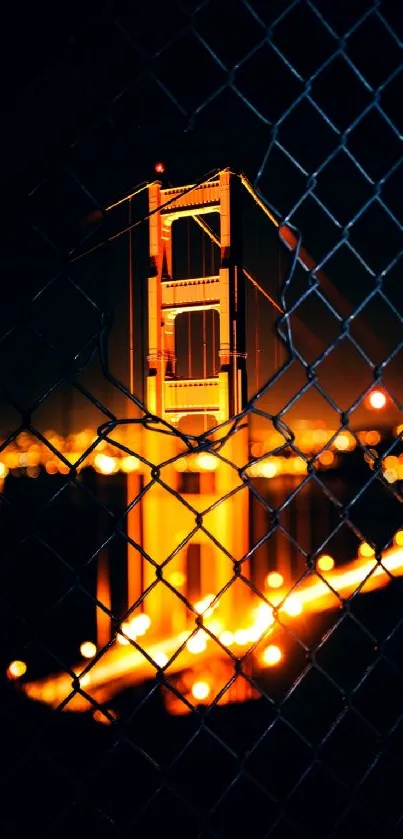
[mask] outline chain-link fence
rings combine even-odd
[[[8,13],[3,56],[3,273],[1,319],[2,639],[2,835],[120,836],[235,837],[250,833],[257,837],[403,836],[401,795],[403,690],[402,645],[402,314],[402,11],[397,0],[203,0],[152,1],[142,6],[121,4],[63,12]],[[233,353],[240,371],[245,358],[249,390],[236,416],[206,418],[207,408],[188,426],[178,404],[170,417],[156,415],[147,390],[148,321],[153,315],[150,299],[149,233],[153,214],[169,207],[174,186],[182,197],[205,183],[219,184],[224,170],[238,184],[242,214],[242,265],[245,284],[246,352]],[[201,306],[176,318],[176,368],[164,371],[171,387],[194,380],[213,389],[224,366],[215,314]],[[203,215],[176,221],[173,261],[174,277],[218,280],[223,263],[219,225]],[[162,181],[159,206],[148,205],[149,182]]]

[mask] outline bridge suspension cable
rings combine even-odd
[[[245,275],[252,285],[256,287],[259,292],[272,304],[274,308],[282,314],[284,314],[284,310],[281,307],[262,287],[249,271],[243,266],[243,271]]]
[[[136,190],[113,203],[105,208],[105,212],[108,212],[117,207],[121,205],[127,201],[131,201],[131,199],[155,184],[158,181],[154,181],[150,182],[143,182]],[[132,225],[130,220],[129,227]]]
[[[280,228],[280,222],[271,212],[257,194],[255,190],[250,182],[245,175],[241,174],[238,176],[242,184],[248,192],[251,195],[255,202],[270,220],[276,228]]]
[[[279,222],[270,212],[256,194],[246,177],[242,175],[240,178],[245,187],[255,200],[259,207],[262,205],[262,209],[270,220],[274,223],[279,232],[280,238],[289,250],[294,251],[298,246],[298,242],[297,238],[290,228],[284,225],[280,226]],[[315,347],[318,355],[323,351],[322,345],[314,331],[295,313],[295,327],[304,339],[309,340],[310,344]],[[248,280],[268,301],[280,314],[284,314],[284,311],[274,298],[265,290],[247,268],[243,267],[243,272]],[[192,218],[214,243],[219,247],[221,243],[219,238],[211,228],[203,216],[195,215]],[[299,260],[306,270],[311,270],[315,265],[314,261],[310,258],[305,249],[301,248],[299,252]]]
[[[281,307],[268,292],[264,289],[247,269],[246,269],[244,265],[242,269],[246,277],[274,307],[282,314],[284,313]],[[204,231],[217,246],[220,246],[220,241],[214,232],[201,216],[195,215],[194,220]]]

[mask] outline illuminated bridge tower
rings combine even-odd
[[[213,416],[217,424],[224,423],[243,409],[247,396],[246,378],[245,293],[241,259],[240,211],[237,179],[225,170],[215,179],[194,187],[161,188],[160,183],[149,186],[149,245],[150,267],[148,282],[148,341],[147,406],[149,412],[177,427],[184,416]],[[223,463],[212,454],[202,453],[161,467],[159,474],[172,493],[157,482],[144,494],[141,504],[141,523],[135,510],[129,519],[129,534],[141,542],[144,550],[159,566],[176,550],[185,537],[197,527],[190,540],[163,568],[163,577],[194,603],[210,594],[217,594],[234,575],[233,559],[241,560],[249,548],[249,515],[248,492],[236,469],[248,461],[248,433],[246,427],[231,436],[219,452],[236,467]],[[175,228],[174,221],[184,217],[198,217],[209,213],[219,213],[221,257],[219,275],[177,280],[172,276],[172,238]],[[178,314],[212,309],[219,313],[219,374],[208,378],[178,378],[176,374],[175,325]],[[193,619],[186,607],[160,580],[145,598],[144,609],[151,617],[154,629],[160,632],[180,631]],[[177,437],[145,429],[143,439],[143,452],[148,461],[157,467],[186,449]],[[147,560],[142,561],[142,573],[130,568],[131,559],[129,547],[129,601],[133,604],[139,595],[156,581],[156,568]],[[226,619],[230,620],[243,608],[249,589],[238,580],[225,594],[221,603]],[[180,498],[201,513],[217,504],[203,516],[203,525],[222,547],[218,547],[197,523],[194,512],[189,510]],[[129,476],[129,503],[135,495],[135,476]],[[217,439],[226,435],[231,427],[229,423],[209,439]],[[152,476],[149,469],[143,477],[147,484]],[[246,561],[242,566],[242,574],[248,574]],[[227,493],[233,493],[228,499],[218,503]]]

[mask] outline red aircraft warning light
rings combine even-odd
[[[163,162],[160,161],[156,163],[154,167],[156,173],[161,174],[163,174],[165,171],[165,166]]]

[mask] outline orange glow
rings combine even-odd
[[[213,471],[217,468],[218,462],[217,458],[213,455],[206,452],[198,454],[196,458],[196,466],[202,470]]]
[[[5,466],[10,469],[18,468],[20,461],[19,454],[16,452],[10,451],[12,452],[7,452],[3,454],[4,462]]]
[[[396,456],[391,455],[385,457],[382,462],[383,476],[388,483],[393,483],[398,480],[403,480],[403,459],[402,455]]]
[[[229,647],[234,644],[234,636],[232,632],[227,630],[223,632],[222,632],[219,637],[220,642],[226,647]]]
[[[401,531],[397,531],[394,537],[394,541],[397,546],[403,546],[403,530],[399,530]]]
[[[140,464],[140,460],[133,456],[128,455],[128,456],[122,458],[120,463],[120,467],[123,472],[128,473],[135,471],[139,468]]]
[[[312,434],[312,438],[315,443],[320,445],[321,444],[325,444],[328,440],[327,434],[326,430],[322,429],[315,429]]]
[[[279,663],[282,657],[282,653],[279,647],[275,645],[269,645],[264,651],[262,658],[264,664],[270,666],[274,666]]]
[[[134,641],[137,637],[145,635],[145,634],[151,625],[151,620],[149,616],[145,614],[140,614],[131,618],[122,624],[121,629],[127,637],[125,637],[119,634],[118,639],[119,643],[123,644],[128,643],[127,638],[131,640]]]
[[[27,473],[28,477],[35,479],[39,477],[40,471],[41,470],[37,467],[28,467],[27,469]]]
[[[368,406],[374,410],[382,410],[386,406],[387,400],[385,393],[381,390],[377,389],[371,392],[368,398]]]
[[[147,614],[143,613],[135,617],[129,621],[131,630],[135,632],[138,637],[144,635],[151,625],[151,619]]]
[[[100,453],[95,456],[94,461],[94,466],[96,470],[105,475],[110,475],[117,471],[117,465],[116,458]]]
[[[213,602],[215,598],[214,594],[207,594],[206,597],[199,601],[194,604],[195,611],[199,614],[203,614],[205,617],[209,617],[217,607],[218,603],[213,606],[214,607],[209,608],[211,603]]]
[[[380,441],[381,440],[381,436],[378,431],[374,430],[372,430],[367,432],[365,437],[365,441],[367,445],[373,446],[377,445]]]
[[[175,588],[181,588],[185,584],[186,580],[186,576],[183,572],[179,571],[174,571],[168,579],[169,583]]]
[[[335,564],[334,559],[329,555],[323,555],[318,558],[316,565],[320,571],[329,571],[333,569]]]
[[[277,572],[271,572],[266,579],[266,585],[271,588],[278,588],[282,586],[284,582],[283,576]]]
[[[250,638],[249,633],[247,629],[238,629],[234,634],[234,642],[240,646],[244,646],[249,642]]]
[[[342,432],[338,434],[334,441],[334,446],[340,451],[346,451],[354,447],[355,443],[354,439],[346,432]]]
[[[271,457],[251,465],[246,473],[251,477],[258,477],[270,479],[280,475],[301,475],[307,472],[307,465],[303,458],[296,456],[289,457],[275,456]]]
[[[254,612],[255,621],[253,627],[260,631],[258,632],[261,634],[267,630],[274,622],[273,610],[269,604],[264,603],[260,603]]]
[[[253,443],[251,446],[251,453],[252,457],[256,457],[257,458],[261,456],[263,452],[263,448],[261,443]]]
[[[367,558],[372,557],[376,554],[374,550],[368,543],[364,542],[360,544],[358,551],[360,556]]]
[[[319,456],[319,462],[325,466],[329,466],[333,463],[335,459],[334,454],[329,450],[327,450],[322,452]]]
[[[94,721],[98,722],[105,725],[109,725],[112,724],[112,721],[117,719],[117,715],[113,710],[108,709],[108,713],[109,717],[105,713],[98,709],[93,712],[93,717]]]
[[[266,462],[262,462],[260,465],[260,474],[262,477],[271,478],[277,474],[278,470],[278,464],[274,461],[270,461]]]
[[[205,651],[207,647],[207,637],[206,632],[198,631],[194,636],[190,638],[186,645],[187,650],[193,654],[197,654]]]
[[[332,577],[329,576],[329,582],[335,591],[344,593],[353,592],[365,581],[365,590],[368,591],[385,586],[390,580],[389,574],[386,573],[403,575],[403,549],[395,547],[385,552],[382,559],[382,564],[378,564],[375,558],[364,560],[356,560],[342,570],[333,572]],[[321,581],[309,585],[299,591],[298,596],[303,606],[309,606],[312,612],[327,607],[328,602],[334,605],[334,595],[326,582]]]
[[[393,468],[386,468],[383,474],[383,475],[385,479],[388,483],[394,483],[398,480],[399,476],[399,471]]]
[[[179,472],[183,472],[187,471],[188,467],[187,458],[183,457],[180,457],[179,459],[175,461],[174,466],[175,470]]]
[[[27,670],[27,666],[26,663],[20,660],[13,660],[10,664],[7,670],[7,675],[10,680],[16,680],[22,678],[25,674]]]
[[[58,470],[58,466],[56,462],[54,461],[48,461],[45,463],[45,467],[46,471],[49,475],[53,475],[57,474]]]
[[[84,641],[80,646],[80,652],[83,657],[89,659],[94,658],[97,652],[97,648],[94,643],[89,641]]]
[[[163,668],[168,663],[169,659],[167,655],[165,653],[157,651],[154,655],[153,659],[158,667]]]
[[[197,700],[205,700],[209,695],[211,691],[209,684],[205,681],[197,681],[192,685],[191,692],[193,697]]]
[[[223,628],[223,625],[221,621],[213,619],[208,621],[207,624],[208,629],[217,637],[219,637],[222,632]]]
[[[298,596],[299,595],[291,594],[286,600],[282,608],[288,615],[293,616],[297,616],[301,614],[302,610],[302,605]]]
[[[123,646],[126,646],[130,644],[130,643],[129,639],[125,637],[119,632],[117,635],[116,639],[117,643]],[[125,631],[123,628],[123,624],[121,628],[124,632]]]
[[[396,456],[390,455],[386,456],[383,460],[383,465],[385,469],[394,469],[398,468],[399,464],[399,460]]]

